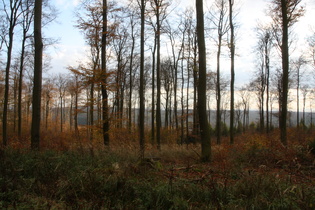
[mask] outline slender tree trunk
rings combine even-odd
[[[246,106],[247,108],[246,104],[243,111],[244,111],[243,115],[244,113],[243,120],[243,133],[245,133],[247,129],[246,122],[246,114],[247,110]]]
[[[229,16],[230,25],[231,35],[230,41],[231,47],[230,45],[231,61],[231,79],[230,90],[231,94],[230,105],[230,144],[233,144],[234,142],[234,100],[234,84],[235,80],[234,61],[235,54],[234,35],[234,34],[233,13],[233,8],[234,0],[229,0],[229,11],[230,9]]]
[[[93,138],[93,134],[94,118],[94,87],[95,75],[94,71],[95,73],[95,67],[93,70],[93,77],[90,89],[90,111],[89,109],[90,113],[90,124],[89,122],[90,128],[90,139],[92,142]]]
[[[107,0],[103,0],[103,16],[102,37],[102,46],[101,57],[102,77],[101,89],[102,91],[102,114],[103,126],[102,130],[103,136],[104,145],[109,147],[109,140],[110,142],[109,134],[109,130],[108,103],[107,82],[107,70],[106,64],[107,60],[106,55],[107,48],[106,50],[107,42]]]
[[[157,34],[155,34],[153,50],[152,55],[152,99],[151,122],[151,143],[154,144],[155,142],[155,58],[157,42]],[[167,109],[166,112],[167,114]],[[165,122],[167,122],[166,120]],[[166,103],[167,105],[167,102]]]
[[[46,103],[46,112],[45,116],[46,114],[45,120],[46,120],[45,124],[46,126],[45,125],[47,131],[48,129],[48,124],[49,110],[49,106],[50,100],[49,96],[47,96]]]
[[[270,96],[269,98],[270,92],[270,74],[270,65],[269,56],[268,43],[264,43],[266,44],[265,49],[265,59],[266,77],[266,89],[266,108],[266,132],[269,133],[270,131],[270,122],[269,115],[269,104]]]
[[[133,61],[135,45],[135,41],[134,28],[135,26],[133,22],[133,19],[131,19],[131,29],[132,43],[130,59],[129,80],[130,85],[129,88],[129,96],[128,113],[128,128],[130,133],[131,133],[132,123],[132,100],[133,82]],[[133,18],[132,16],[131,18]]]
[[[184,70],[184,61],[185,51],[184,47],[185,41],[185,33],[183,33],[182,46],[182,50],[181,67],[181,77],[182,75],[181,81],[182,79],[181,86],[181,143],[183,142],[184,138],[184,115],[185,111],[184,102]]]
[[[300,105],[299,100],[300,100],[299,97],[300,79],[300,69],[298,66],[297,79],[297,127],[298,129],[300,124],[299,109],[299,103]]]
[[[285,0],[281,0],[282,20],[282,31],[283,29],[282,38],[282,48],[281,46],[282,54],[282,66],[283,70],[282,87],[282,102],[280,120],[280,136],[282,144],[287,145],[287,129],[286,125],[287,119],[287,110],[288,94],[288,90],[289,68],[289,59],[288,38],[288,22],[289,22],[287,14],[287,1]]]
[[[21,137],[22,133],[22,94],[23,78],[24,62],[25,52],[26,34],[24,34],[23,37],[21,51],[20,63],[19,76],[18,96],[18,136]]]
[[[206,101],[206,53],[204,33],[204,27],[203,4],[203,0],[196,0],[197,25],[198,46],[199,50],[199,67],[198,100],[198,107],[200,127],[201,145],[201,160],[206,162],[211,160],[211,147],[210,130],[207,118]]]
[[[157,147],[159,151],[161,148],[161,74],[160,70],[161,68],[161,63],[160,59],[161,55],[160,49],[161,51],[161,46],[160,35],[161,31],[160,16],[160,10],[159,5],[155,5],[157,6],[156,18],[157,26],[157,101],[156,120],[156,129]]]
[[[169,126],[169,91],[167,88],[166,92],[166,96],[165,103],[166,104],[165,109],[165,125],[164,123],[165,128],[168,128]]]
[[[216,90],[217,110],[216,117],[216,130],[217,144],[221,144],[221,93],[220,76],[220,65],[221,47],[222,37],[223,36],[219,35],[219,39],[217,57],[217,73]]]
[[[34,17],[34,36],[35,46],[34,69],[34,81],[33,96],[33,100],[32,107],[33,105],[32,115],[31,138],[31,146],[32,150],[39,150],[40,146],[40,133],[41,111],[41,99],[42,77],[42,57],[43,51],[42,34],[41,30],[42,24],[42,0],[35,0]]]
[[[178,109],[177,96],[178,78],[178,59],[176,59],[175,50],[175,41],[173,41],[173,38],[171,33],[170,38],[170,40],[172,48],[173,62],[173,70],[174,86],[174,90],[173,88],[174,94],[174,111],[175,125],[175,129],[178,136],[179,125],[178,120],[178,112],[177,107]]]
[[[190,32],[188,36],[189,37],[188,46],[189,46],[188,48],[188,52],[187,69],[187,82],[186,86],[187,84],[186,93],[186,136],[188,139],[189,133],[189,96],[190,80],[190,70],[191,72],[190,63],[191,49],[190,45],[191,47],[190,38]]]
[[[198,90],[198,73],[197,56],[197,36],[195,36],[194,43],[194,63],[193,70],[194,88],[194,98],[193,115],[193,133],[195,136],[198,132],[199,125],[198,116],[198,108],[197,104],[198,96],[197,94]]]
[[[13,28],[11,29],[10,27],[9,38],[9,42],[7,54],[7,60],[5,78],[5,90],[4,95],[3,114],[3,118],[2,122],[3,130],[3,145],[6,146],[7,146],[7,117],[8,111],[9,93],[9,78],[11,63],[11,58],[13,42]]]
[[[303,100],[303,122],[302,120],[304,129],[306,126],[305,121],[306,123],[305,119],[305,115],[306,101],[306,95],[304,95]]]
[[[144,38],[145,20],[145,1],[141,0],[141,6],[140,4],[141,10],[141,38],[140,43],[141,47],[140,52],[140,90],[139,88],[140,104],[139,123],[139,132],[140,154],[140,158],[144,160],[145,144],[144,125],[145,110],[144,91],[144,46],[145,42]]]
[[[72,133],[73,123],[73,117],[72,119],[73,113],[73,95],[71,92],[70,104],[69,117],[69,122],[70,130]]]
[[[168,99],[168,106],[167,104],[168,112],[168,128],[172,129],[173,127],[173,117],[172,119],[173,114],[171,113],[173,113],[172,106],[172,96],[171,98],[172,88],[170,84],[168,87],[168,91],[169,90],[167,95]]]
[[[76,82],[75,100],[75,105],[74,118],[74,122],[75,134],[78,135],[78,95],[79,95],[78,91],[79,87],[78,85],[77,76],[75,76]]]
[[[5,84],[3,111],[3,113],[2,118],[3,116],[2,124],[3,132],[2,130],[3,140],[3,145],[7,147],[7,122],[8,112],[9,92],[9,84],[11,61],[12,53],[13,41],[14,33],[14,29],[17,23],[17,21],[19,14],[18,14],[21,3],[21,0],[12,1],[12,0],[9,3],[10,11],[6,13],[8,17],[6,17],[9,22],[9,29],[8,36],[9,38],[7,46],[7,61],[5,71]]]
[[[13,96],[14,102],[13,119],[13,132],[16,133],[17,129],[17,107],[18,97],[17,99],[18,93],[18,81],[17,72],[15,72],[13,82],[14,80],[13,89]]]
[[[264,64],[262,64],[261,69],[262,69],[261,76],[261,85],[260,100],[259,98],[260,102],[260,131],[263,132],[264,132],[264,117],[265,119],[264,114],[264,103],[265,87],[265,81],[264,68]]]
[[[63,130],[63,99],[64,98],[60,97],[60,131],[62,134]]]

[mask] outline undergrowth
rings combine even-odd
[[[291,141],[289,146],[285,147],[278,142],[276,135],[247,134],[236,137],[234,146],[227,144],[228,139],[223,140],[222,145],[212,145],[212,163],[201,163],[199,154],[200,145],[189,145],[163,144],[160,152],[153,145],[146,145],[146,158],[140,161],[138,155],[138,148],[136,142],[128,142],[120,136],[121,143],[112,144],[111,148],[103,148],[96,142],[89,142],[82,140],[70,143],[70,138],[65,135],[60,139],[53,135],[47,135],[44,139],[50,139],[56,142],[45,142],[43,150],[39,152],[29,151],[22,142],[12,143],[10,147],[0,150],[0,209],[139,209],[315,209],[315,165],[311,137],[303,142],[298,139]]]

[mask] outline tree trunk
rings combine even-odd
[[[297,122],[297,127],[298,129],[300,124],[299,109],[299,103],[300,105],[299,100],[300,100],[299,97],[300,79],[300,69],[298,66],[297,73],[297,120],[296,118]]]
[[[216,90],[217,110],[216,113],[216,130],[217,144],[220,144],[221,142],[221,93],[220,76],[220,61],[221,47],[221,43],[222,37],[223,36],[219,35],[219,39],[217,57],[217,73]]]
[[[230,144],[233,144],[234,142],[234,84],[235,80],[234,61],[235,54],[234,35],[234,34],[233,13],[233,8],[234,0],[229,0],[229,11],[230,9],[229,16],[230,25],[231,35],[230,41],[231,65],[231,79],[230,90],[231,94],[230,109]]]
[[[34,36],[35,46],[34,69],[34,81],[33,96],[33,100],[32,107],[33,105],[32,115],[31,138],[31,146],[32,150],[39,150],[40,146],[40,131],[41,109],[41,99],[42,77],[42,57],[43,51],[42,34],[41,30],[42,24],[42,0],[35,1],[34,16]]]
[[[189,38],[188,45],[189,47],[188,52],[187,69],[187,82],[186,86],[187,84],[186,93],[186,137],[188,137],[189,133],[189,115],[190,117],[189,112],[189,96],[190,80],[190,70],[191,72],[190,63],[191,50],[190,43],[190,32],[188,36]]]
[[[204,33],[204,27],[203,4],[203,0],[196,0],[197,25],[198,46],[199,50],[199,71],[198,94],[198,104],[199,120],[200,126],[201,148],[201,160],[206,162],[211,160],[211,148],[210,129],[207,118],[206,101],[206,53]]]
[[[102,95],[102,118],[103,122],[102,131],[104,144],[105,146],[109,146],[109,140],[110,142],[109,134],[109,130],[108,103],[107,82],[107,72],[106,65],[107,57],[106,59],[107,31],[107,0],[103,0],[103,16],[102,37],[102,48],[101,55],[102,75],[102,81],[101,85]]]
[[[3,118],[2,122],[3,130],[3,145],[7,147],[7,123],[8,125],[7,118],[8,112],[9,92],[9,84],[11,61],[13,43],[14,29],[16,25],[17,18],[16,15],[16,10],[19,8],[16,6],[17,2],[16,0],[13,7],[11,7],[11,11],[10,17],[8,17],[10,22],[9,33],[9,39],[7,49],[7,60],[5,72],[5,88],[4,95],[3,114]]]
[[[17,72],[15,72],[14,75],[13,82],[14,80],[13,89],[13,100],[14,98],[13,102],[14,106],[13,113],[13,132],[16,133],[17,129],[17,107],[18,97],[17,99],[18,93],[18,81]]]
[[[140,43],[141,47],[140,51],[140,90],[139,88],[140,104],[139,123],[139,133],[140,153],[140,157],[143,161],[144,158],[145,146],[144,124],[145,105],[144,96],[144,46],[145,42],[144,38],[145,20],[145,1],[141,0],[141,6],[140,4],[141,10],[141,38]]]
[[[282,87],[282,102],[280,120],[280,136],[282,144],[287,145],[287,130],[286,126],[287,118],[287,110],[288,94],[288,90],[289,68],[289,62],[288,41],[288,23],[289,23],[287,11],[287,1],[285,0],[281,0],[282,20],[282,28],[283,32],[282,37],[282,48],[281,46],[282,54],[282,66],[283,70]]]
[[[182,50],[181,67],[181,77],[182,75],[181,81],[182,79],[181,88],[181,143],[183,142],[184,138],[184,115],[185,111],[184,102],[184,59],[183,61],[185,54],[185,47],[184,49],[185,41],[185,33],[183,33],[182,44]]]
[[[78,135],[78,98],[79,92],[78,77],[79,76],[75,75],[75,86],[76,84],[75,93],[75,104],[74,119],[74,124],[75,134]]]
[[[270,92],[270,73],[270,69],[269,52],[268,47],[268,43],[265,43],[265,59],[266,77],[266,110],[266,132],[269,133],[270,131],[270,122],[269,115],[270,117],[269,108],[269,104],[270,96],[269,98]],[[266,40],[266,42],[269,42],[271,40]]]
[[[130,59],[129,80],[130,85],[129,88],[129,96],[128,113],[128,128],[130,133],[131,133],[132,123],[132,100],[133,82],[133,61],[135,45],[135,38],[134,29],[135,25],[133,22],[133,15],[131,18],[131,29],[132,43]]]
[[[49,106],[50,100],[49,96],[45,96],[47,97],[46,102],[46,111],[45,116],[46,114],[45,121],[46,119],[45,126],[46,130],[48,130],[48,122],[49,110]]]
[[[194,89],[194,97],[193,114],[193,134],[196,135],[197,135],[199,126],[198,113],[198,108],[197,104],[198,96],[197,94],[198,90],[198,73],[197,56],[197,35],[194,40],[194,60],[193,71]]]
[[[18,136],[21,137],[22,131],[22,93],[23,79],[24,61],[25,54],[25,50],[26,34],[23,34],[23,38],[22,42],[20,62],[19,78],[18,93]]]
[[[94,80],[95,76],[95,70],[93,70],[93,77],[92,82],[90,88],[90,111],[89,109],[90,113],[90,124],[89,122],[90,128],[90,139],[92,142],[93,138],[93,134],[94,118],[94,100],[95,102],[94,95],[94,84],[95,78]]]
[[[161,46],[160,35],[161,31],[160,16],[160,8],[157,1],[156,9],[157,9],[156,15],[157,29],[157,101],[156,120],[156,129],[157,147],[159,151],[161,148],[161,74],[160,70],[161,68],[161,60],[160,62],[161,52],[160,53]]]
[[[30,36],[28,36],[28,32],[30,29],[31,25],[33,21],[33,13],[30,7],[32,7],[31,6],[33,2],[29,1],[28,0],[25,4],[26,8],[22,8],[24,4],[21,4],[23,16],[23,24],[22,22],[23,30],[23,36],[21,46],[21,50],[19,75],[18,102],[18,136],[21,137],[22,131],[22,95],[23,77],[24,66],[25,54],[26,42],[29,37],[30,39]]]
[[[63,130],[63,97],[60,97],[60,131],[62,134]]]
[[[155,142],[155,58],[157,42],[157,34],[155,34],[153,50],[152,55],[152,102],[151,119],[151,143],[154,144]],[[167,105],[167,100],[166,103]],[[166,112],[167,114],[167,109]],[[165,123],[167,122],[166,120]]]

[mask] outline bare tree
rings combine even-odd
[[[182,52],[183,47],[182,45],[178,51],[176,51],[176,46],[175,44],[179,34],[177,30],[173,30],[173,29],[168,21],[167,22],[166,32],[169,38],[170,42],[171,49],[172,55],[172,70],[174,81],[174,89],[173,87],[174,95],[174,111],[175,125],[175,129],[177,133],[179,129],[178,116],[178,101],[177,97],[178,87],[178,73],[180,57]]]
[[[129,65],[129,90],[128,109],[128,127],[130,132],[131,132],[132,122],[132,101],[133,91],[134,79],[137,67],[137,63],[133,61],[138,57],[135,56],[137,56],[135,52],[136,44],[136,38],[138,37],[137,32],[138,28],[137,27],[137,23],[135,20],[136,14],[137,12],[135,8],[132,8],[129,12],[129,22],[130,30],[131,42],[131,46],[129,60],[130,60]]]
[[[57,91],[59,95],[60,105],[60,132],[63,132],[64,117],[64,113],[65,99],[67,87],[68,77],[63,74],[59,73],[55,78],[55,84],[57,88]]]
[[[230,36],[230,40],[229,44],[231,60],[231,73],[230,92],[231,96],[230,97],[230,144],[233,144],[234,142],[234,92],[235,74],[235,61],[234,63],[235,57],[235,31],[234,33],[235,28],[235,24],[233,21],[235,17],[234,14],[234,10],[233,8],[234,4],[234,0],[229,0],[229,18]]]
[[[201,148],[201,161],[207,162],[211,160],[211,150],[210,127],[207,119],[206,88],[206,52],[204,32],[204,25],[203,4],[203,0],[196,0],[197,27],[198,46],[199,52],[199,68],[198,103],[199,120],[200,126]]]
[[[306,104],[307,96],[309,95],[310,91],[310,90],[308,85],[304,85],[303,87],[302,85],[301,91],[302,89],[303,103],[303,120],[302,120],[304,128],[306,125],[306,121],[305,114]]]
[[[129,35],[126,28],[123,27],[125,26],[119,26],[115,28],[115,37],[113,40],[113,48],[116,56],[117,62],[117,68],[115,76],[115,87],[116,92],[114,106],[113,108],[116,109],[116,120],[118,120],[117,127],[121,128],[122,126],[123,114],[124,102],[124,98],[126,86],[126,82],[127,68],[126,68],[128,60],[127,61],[129,50],[128,52],[126,47],[127,43],[128,38],[129,40]],[[120,23],[117,19],[116,24]]]
[[[297,22],[300,17],[304,14],[304,8],[299,6],[302,0],[273,0],[271,4],[271,15],[273,19],[276,28],[280,29],[282,36],[281,44],[282,70],[282,88],[280,116],[280,137],[282,144],[287,145],[287,128],[286,122],[287,124],[288,102],[289,66],[289,42],[288,44],[289,36],[288,29]]]
[[[165,123],[165,127],[169,127],[170,123],[169,124],[170,106],[171,106],[170,104],[172,85],[173,84],[172,79],[173,74],[172,69],[173,71],[171,57],[170,59],[169,57],[163,60],[162,59],[161,68],[161,85],[163,86],[165,93],[165,117],[164,121]]]
[[[145,144],[144,127],[145,107],[144,88],[144,47],[145,41],[144,37],[145,23],[145,0],[141,0],[140,8],[141,14],[141,24],[140,43],[140,86],[139,90],[140,102],[139,124],[139,133],[140,153],[140,158],[144,160]]]
[[[292,65],[296,80],[296,90],[297,96],[296,100],[297,104],[297,116],[296,123],[297,121],[297,126],[299,129],[300,119],[299,113],[300,111],[300,99],[299,95],[301,83],[301,81],[305,72],[304,72],[302,68],[307,62],[303,56],[301,56],[296,60],[292,60],[291,63],[291,67]]]
[[[161,74],[160,70],[161,64],[161,32],[162,32],[161,28],[164,20],[166,19],[167,13],[166,11],[169,5],[165,0],[154,0],[152,1],[151,2],[151,7],[153,10],[156,20],[156,35],[155,33],[157,40],[157,60],[156,58],[157,66],[156,72],[157,74],[157,97],[156,118],[156,132],[157,146],[160,151],[161,147]]]
[[[185,14],[185,18],[187,26],[187,32],[186,30],[187,36],[187,42],[186,46],[187,52],[186,56],[187,68],[187,80],[186,85],[187,83],[186,92],[186,99],[187,97],[186,104],[186,129],[187,139],[190,134],[189,133],[189,122],[190,110],[189,112],[190,102],[190,82],[191,76],[194,74],[195,70],[194,66],[194,62],[192,62],[193,53],[195,36],[196,36],[195,22],[193,18],[193,9],[189,9]],[[194,83],[193,86],[194,91],[197,84]],[[197,114],[193,113],[193,117]],[[195,117],[192,118],[195,119]]]
[[[41,33],[42,25],[42,0],[35,1],[34,14],[34,35],[35,45],[34,68],[34,86],[33,90],[32,115],[31,138],[31,148],[34,150],[39,150],[40,146],[40,133],[41,111],[41,101],[42,79],[42,68],[43,64],[42,60],[43,52],[42,31]]]
[[[227,14],[228,13],[227,0],[216,0],[214,4],[214,6],[216,13],[210,15],[213,23],[216,27],[217,33],[217,67],[216,65],[217,71],[217,80],[216,93],[217,107],[216,124],[216,128],[217,144],[221,144],[221,108],[220,110],[221,104],[221,88],[220,77],[221,79],[220,68],[221,49],[222,47],[223,37],[228,31],[230,27],[229,24],[229,20]]]
[[[22,97],[23,75],[25,59],[25,50],[27,40],[32,36],[29,33],[30,28],[33,21],[33,17],[34,13],[33,14],[34,1],[30,0],[24,0],[21,5],[22,13],[22,21],[21,26],[22,24],[22,34],[21,51],[20,60],[19,75],[18,96],[18,136],[22,137],[21,136],[22,130]]]
[[[53,79],[52,78],[48,78],[44,80],[44,83],[42,88],[43,96],[45,103],[45,126],[46,130],[48,129],[49,115],[49,114],[51,110],[51,105],[50,107],[54,94],[55,87],[53,81]]]
[[[247,120],[245,119],[248,119],[249,111],[250,100],[251,94],[247,85],[244,86],[239,89],[239,93],[241,100],[241,105],[243,109],[243,133],[245,133],[245,131],[248,126]]]
[[[5,78],[4,95],[3,116],[2,125],[3,145],[6,146],[7,144],[7,120],[8,112],[9,90],[9,84],[11,61],[12,52],[14,36],[14,30],[18,23],[18,20],[21,14],[20,8],[22,1],[20,0],[11,0],[8,2],[4,0],[2,0],[3,5],[3,9],[5,13],[5,24],[7,24],[5,28],[5,29],[9,30],[2,34],[3,38],[1,39],[6,46],[7,50],[7,58],[5,72]]]
[[[102,102],[102,118],[103,122],[102,131],[104,143],[105,146],[109,146],[109,140],[110,142],[109,133],[109,123],[108,102],[107,81],[107,57],[106,59],[107,51],[107,30],[108,32],[107,19],[108,11],[107,4],[107,0],[103,0],[102,4],[103,8],[102,13],[102,36],[101,40],[102,44],[101,51],[101,82]]]

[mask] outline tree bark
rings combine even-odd
[[[230,104],[230,144],[233,144],[234,142],[234,84],[235,80],[234,61],[235,53],[234,34],[233,13],[233,8],[234,0],[229,0],[229,11],[230,9],[229,15],[230,27],[231,33],[230,37],[230,41],[231,65],[231,76],[230,91],[231,95]]]
[[[128,128],[130,133],[131,133],[132,127],[132,100],[133,82],[133,61],[134,57],[135,41],[135,37],[134,30],[135,24],[133,21],[134,16],[132,16],[131,19],[131,32],[132,42],[130,58],[129,79],[129,94],[128,111]]]
[[[221,42],[222,38],[219,34],[219,39],[217,57],[217,73],[216,90],[217,110],[216,117],[216,130],[217,144],[220,144],[221,142],[221,92],[220,75],[220,62],[221,46]]]
[[[32,115],[31,138],[31,150],[40,150],[40,133],[41,111],[41,99],[42,77],[42,59],[43,51],[42,34],[41,30],[42,26],[42,0],[36,0],[34,10],[34,37],[35,45],[34,68],[34,81],[32,111]]]
[[[104,145],[109,147],[109,140],[110,142],[109,133],[109,126],[108,107],[108,103],[107,82],[107,73],[106,64],[107,60],[106,58],[106,54],[107,48],[106,50],[107,40],[107,0],[103,0],[103,14],[102,35],[102,46],[101,57],[102,77],[101,87],[102,97],[102,116],[103,124],[102,129]]]
[[[6,18],[9,22],[9,30],[8,34],[9,38],[7,45],[7,60],[5,72],[5,85],[3,110],[3,114],[2,127],[3,129],[2,133],[3,137],[3,145],[7,147],[7,120],[9,96],[9,84],[11,61],[12,53],[13,41],[14,33],[14,29],[17,23],[18,15],[19,17],[18,11],[21,4],[21,0],[15,1],[10,0],[10,13],[7,13],[7,17]]]
[[[160,35],[161,33],[160,14],[160,0],[155,0],[156,6],[156,12],[157,32],[157,67],[156,71],[157,75],[157,98],[156,117],[156,131],[157,147],[159,151],[161,148],[161,60],[160,62],[161,55],[161,51],[160,53],[161,47]]]
[[[157,35],[155,34],[153,50],[152,55],[152,99],[151,122],[151,143],[154,144],[155,142],[155,58],[157,42]],[[167,117],[165,122],[166,124],[167,122]],[[165,109],[166,113],[167,113],[167,108],[166,111]],[[167,101],[166,104],[167,106]]]
[[[139,133],[140,153],[140,157],[143,161],[144,157],[145,147],[144,125],[145,104],[144,97],[144,42],[145,42],[144,38],[144,34],[145,24],[144,25],[145,17],[145,1],[141,0],[141,6],[140,4],[141,10],[141,38],[140,43],[141,47],[140,51],[140,90],[139,88],[140,104],[139,123]]]
[[[197,25],[198,49],[199,47],[199,72],[198,95],[198,104],[199,120],[200,126],[201,148],[201,161],[207,162],[211,160],[211,148],[210,129],[207,118],[206,101],[206,53],[204,33],[204,25],[203,4],[203,0],[196,0]]]
[[[281,0],[282,23],[282,48],[281,46],[282,54],[282,67],[283,71],[282,84],[282,102],[280,120],[280,136],[282,144],[287,145],[287,129],[286,125],[287,119],[287,110],[288,94],[288,90],[289,68],[289,62],[288,41],[288,25],[289,23],[287,11],[287,1],[285,0]]]

